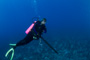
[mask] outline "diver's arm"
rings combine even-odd
[[[47,31],[46,26],[44,29],[44,33],[48,32]]]

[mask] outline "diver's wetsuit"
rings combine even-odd
[[[46,31],[46,27],[43,23],[43,25],[41,25],[41,21],[37,21],[34,26],[32,30],[30,30],[32,31],[28,33],[30,34],[27,34],[25,38],[17,43],[15,47],[13,48],[16,48],[18,46],[24,45],[32,41],[33,40],[33,36],[37,37],[37,41],[42,34],[44,30],[45,34],[47,30]],[[38,35],[37,36],[37,34],[38,34]]]

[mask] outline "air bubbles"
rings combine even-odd
[[[34,0],[35,5],[37,2],[38,1]]]

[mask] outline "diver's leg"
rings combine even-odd
[[[34,39],[26,40],[25,39],[20,41],[15,45],[18,46],[19,46],[27,44]]]
[[[14,50],[17,46],[21,46],[27,44],[33,40],[33,35],[31,34],[32,35],[28,35],[22,40],[17,43],[16,46],[13,46]]]
[[[5,57],[8,57],[10,53],[12,53],[10,59],[11,60],[13,59],[14,53],[15,48],[18,46],[24,45],[32,41],[33,40],[33,36],[30,32],[30,34],[26,36],[23,40],[20,41],[16,44],[9,44],[12,48],[8,50],[6,54],[5,53]]]
[[[33,36],[30,36],[28,39],[27,37],[20,41],[16,44],[16,47],[19,46],[27,44],[33,40]]]

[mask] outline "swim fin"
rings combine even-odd
[[[12,47],[16,46],[16,44],[8,44]]]
[[[17,45],[15,44],[9,44],[12,48],[8,50],[6,54],[5,53],[5,57],[6,57],[10,60],[12,60],[14,55],[14,47]]]
[[[5,55],[5,57],[6,57],[10,60],[12,60],[14,55],[14,48],[10,48],[12,49],[9,49]],[[11,55],[11,56],[10,57],[10,55]]]

